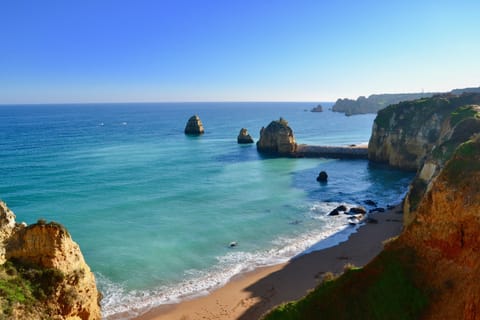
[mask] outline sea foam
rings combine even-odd
[[[341,203],[315,203],[308,209],[307,218],[325,221],[325,227],[320,230],[313,230],[301,233],[298,237],[293,238],[287,237],[279,237],[272,241],[272,249],[250,252],[234,249],[222,256],[217,257],[217,262],[210,270],[188,270],[184,272],[184,280],[179,283],[163,286],[148,290],[127,290],[120,284],[112,282],[102,274],[97,274],[97,280],[104,296],[102,303],[102,311],[105,319],[131,319],[157,306],[175,303],[207,294],[213,290],[224,285],[236,275],[253,270],[260,267],[269,266],[284,263],[296,256],[333,246],[347,239],[351,233],[356,231],[357,227],[349,227],[347,217],[343,215],[335,216],[327,216],[328,212]]]

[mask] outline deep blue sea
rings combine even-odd
[[[328,217],[327,213],[341,203],[356,205],[373,198],[381,206],[398,202],[406,191],[411,174],[368,163],[364,160],[296,159],[261,157],[253,145],[237,145],[236,138],[241,128],[245,126],[257,141],[261,127],[280,117],[289,121],[298,143],[329,145],[344,145],[368,142],[375,115],[361,115],[349,117],[327,110],[321,113],[305,112],[316,105],[312,103],[131,103],[126,104],[31,105],[0,106],[0,196],[16,214],[18,222],[34,223],[40,218],[58,221],[65,225],[81,248],[87,262],[96,275],[98,284],[104,296],[102,305],[105,318],[132,317],[154,306],[205,293],[223,284],[236,274],[260,266],[282,262],[311,248],[324,247],[345,239],[356,227],[349,227],[345,216]],[[199,137],[185,136],[183,132],[187,119],[194,114],[199,114],[207,132]],[[329,182],[322,186],[315,179],[321,169],[328,172]],[[238,247],[229,248],[230,241],[238,241]],[[325,110],[332,103],[323,103]]]

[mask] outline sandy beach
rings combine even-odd
[[[348,240],[332,247],[300,256],[284,264],[261,268],[237,276],[224,286],[212,292],[208,295],[181,302],[177,304],[161,306],[152,310],[135,319],[140,320],[186,320],[207,319],[230,320],[234,319],[251,320],[256,319],[273,307],[284,302],[300,298],[317,285],[325,272],[341,273],[345,264],[349,263],[359,266],[365,265],[381,251],[383,241],[400,233],[402,228],[402,208],[398,206],[383,213],[371,213],[370,217],[376,219],[379,223],[367,223],[360,227],[358,231],[350,236]]]

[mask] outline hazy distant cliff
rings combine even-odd
[[[399,103],[403,101],[410,101],[418,99],[431,97],[440,93],[427,92],[429,93],[412,93],[390,94],[374,94],[367,97],[362,96],[357,98],[356,100],[350,99],[338,99],[332,108],[333,111],[344,113],[349,116],[350,115],[370,113],[376,113],[380,110],[390,105]],[[480,87],[474,88],[455,89],[449,92],[451,94],[459,95],[463,93],[480,93]]]
[[[56,223],[47,223],[43,221],[28,226],[15,223],[15,215],[4,203],[0,201],[0,263],[0,318],[17,319],[71,319],[92,320],[101,318],[99,302],[101,297],[97,290],[94,276],[84,259],[79,247],[71,238],[67,230],[62,226]]]
[[[400,168],[418,170],[405,202],[406,211],[404,230],[398,238],[390,241],[380,255],[363,268],[350,270],[338,279],[325,282],[303,299],[275,311],[266,319],[317,319],[320,315],[325,319],[480,319],[480,283],[477,278],[480,273],[480,257],[479,250],[480,226],[480,94],[465,93],[459,96],[445,95],[397,104],[380,111],[373,127],[369,148],[369,155],[372,160],[385,162]]]
[[[407,93],[405,94],[374,94],[367,97],[361,96],[355,100],[344,98],[346,99],[338,99],[332,108],[333,111],[345,113],[346,115],[350,115],[370,113],[376,113],[389,105],[398,103],[404,101],[412,100],[427,97],[431,97],[436,93]]]

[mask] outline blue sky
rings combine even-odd
[[[445,91],[450,89],[480,85],[480,0],[445,1],[409,1],[235,0],[139,0],[131,1],[109,0],[60,0],[56,1],[0,0],[0,103],[122,102],[131,101],[333,101],[338,98],[389,92]]]

